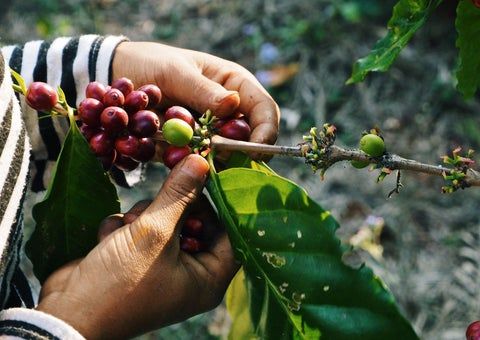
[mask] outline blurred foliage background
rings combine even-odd
[[[454,22],[456,1],[446,1],[403,52],[389,73],[370,76],[364,84],[345,86],[353,62],[368,52],[376,40],[382,36],[394,2],[390,0],[251,0],[247,1],[191,0],[138,1],[128,0],[34,0],[18,2],[2,0],[0,4],[0,35],[2,44],[88,33],[123,34],[134,40],[152,40],[207,52],[238,62],[253,72],[275,98],[283,111],[280,144],[296,144],[310,126],[330,122],[339,127],[339,143],[353,147],[357,144],[363,130],[378,126],[383,130],[389,151],[431,163],[440,163],[440,157],[459,145],[478,150],[480,145],[480,107],[478,99],[465,102],[455,90],[456,51]],[[387,194],[395,185],[395,175],[380,184],[375,183],[376,175],[365,170],[355,170],[345,163],[329,170],[323,182],[298,160],[278,158],[270,162],[273,168],[305,187],[311,196],[333,212],[342,226],[338,236],[357,247],[364,259],[386,282],[397,298],[404,312],[423,339],[463,339],[466,325],[480,317],[480,254],[479,190],[472,189],[446,196],[440,193],[441,180],[409,174],[401,176],[405,187],[399,195],[387,200]],[[229,319],[222,304],[216,310],[148,335],[143,338],[201,339],[224,338],[228,333]],[[148,180],[135,189],[121,192],[125,209],[138,199],[154,195],[166,173],[160,164],[148,169]]]

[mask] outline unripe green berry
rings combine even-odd
[[[373,134],[368,134],[363,136],[360,140],[360,149],[367,154],[372,157],[378,157],[382,155],[385,151],[385,144],[382,138],[377,135]]]
[[[364,161],[352,160],[351,163],[352,166],[358,169],[361,169],[367,167],[370,163],[368,161]]]
[[[186,122],[180,119],[176,118],[172,118],[165,122],[162,129],[163,136],[168,143],[175,146],[182,147],[190,143],[192,139],[193,135],[193,130],[191,126]]]

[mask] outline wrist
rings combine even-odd
[[[113,80],[123,77],[131,78],[131,75],[128,74],[128,69],[126,69],[130,64],[128,61],[128,57],[132,42],[128,41],[125,41],[118,44],[114,52],[112,61],[111,78]]]
[[[98,324],[98,315],[93,315],[90,310],[85,310],[85,303],[83,303],[77,299],[65,295],[64,293],[54,292],[43,298],[35,309],[42,312],[50,315],[64,322],[73,328],[83,336],[88,339],[96,339],[101,336],[95,332],[103,328]]]

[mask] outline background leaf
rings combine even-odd
[[[417,339],[416,335],[409,324],[398,311],[392,296],[378,277],[365,267],[354,269],[343,263],[344,250],[335,234],[337,224],[333,217],[308,197],[304,190],[293,183],[274,174],[252,169],[235,168],[213,174],[208,184],[208,190],[218,210],[220,218],[226,226],[236,255],[243,263],[246,275],[251,318],[255,332],[259,337],[269,339],[314,338],[331,339]]]
[[[36,224],[35,231],[26,246],[27,254],[32,262],[36,276],[42,283],[48,275],[62,265],[70,261],[86,255],[97,243],[97,234],[99,223],[107,216],[120,211],[120,205],[115,188],[108,177],[104,172],[100,163],[92,153],[88,144],[79,130],[74,120],[71,120],[70,129],[64,143],[56,165],[55,173],[54,173],[44,200],[33,207],[33,214]]]
[[[458,36],[456,44],[459,49],[459,67],[457,72],[458,86],[458,90],[467,98],[471,98],[475,93],[480,84],[480,60],[479,56],[480,46],[480,9],[474,6],[470,0],[461,0],[458,5],[457,10],[456,27],[458,32]]]
[[[387,71],[417,30],[423,26],[429,16],[438,6],[444,0],[400,0],[394,7],[392,16],[388,23],[388,32],[386,36],[377,42],[369,54],[365,57],[358,60],[354,65],[351,77],[347,80],[347,84],[357,83],[363,81],[369,72],[383,72]]]

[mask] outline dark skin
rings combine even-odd
[[[127,338],[180,321],[217,306],[223,298],[226,289],[239,267],[235,259],[226,233],[217,225],[212,212],[202,217],[206,221],[212,242],[207,250],[193,256],[179,249],[179,234],[187,211],[194,209],[209,172],[208,164],[201,156],[191,155],[174,168],[155,199],[151,203],[141,202],[125,214],[112,216],[101,224],[99,231],[99,244],[84,258],[68,264],[51,275],[42,288],[38,309],[64,320],[89,339],[106,338]],[[117,47],[112,65],[113,79],[129,77],[137,87],[150,83],[157,84],[163,91],[162,107],[178,104],[190,107],[201,113],[210,108],[218,117],[225,117],[237,112],[245,113],[252,129],[251,141],[262,143],[274,143],[277,137],[280,113],[277,105],[251,73],[235,63],[203,53],[149,42],[124,42]],[[203,206],[202,211],[210,211]]]
[[[85,258],[67,265],[56,272],[45,282],[37,309],[53,315],[67,322],[89,339],[106,338],[126,338],[182,320],[215,307],[219,304],[229,283],[238,269],[227,235],[221,229],[210,213],[205,221],[210,232],[217,230],[212,236],[212,242],[207,251],[193,255],[180,251],[179,236],[185,214],[197,205],[208,171],[208,163],[198,155],[191,155],[174,168],[156,198],[151,202],[140,202],[124,215],[115,215],[103,222],[99,232],[100,243]]]

